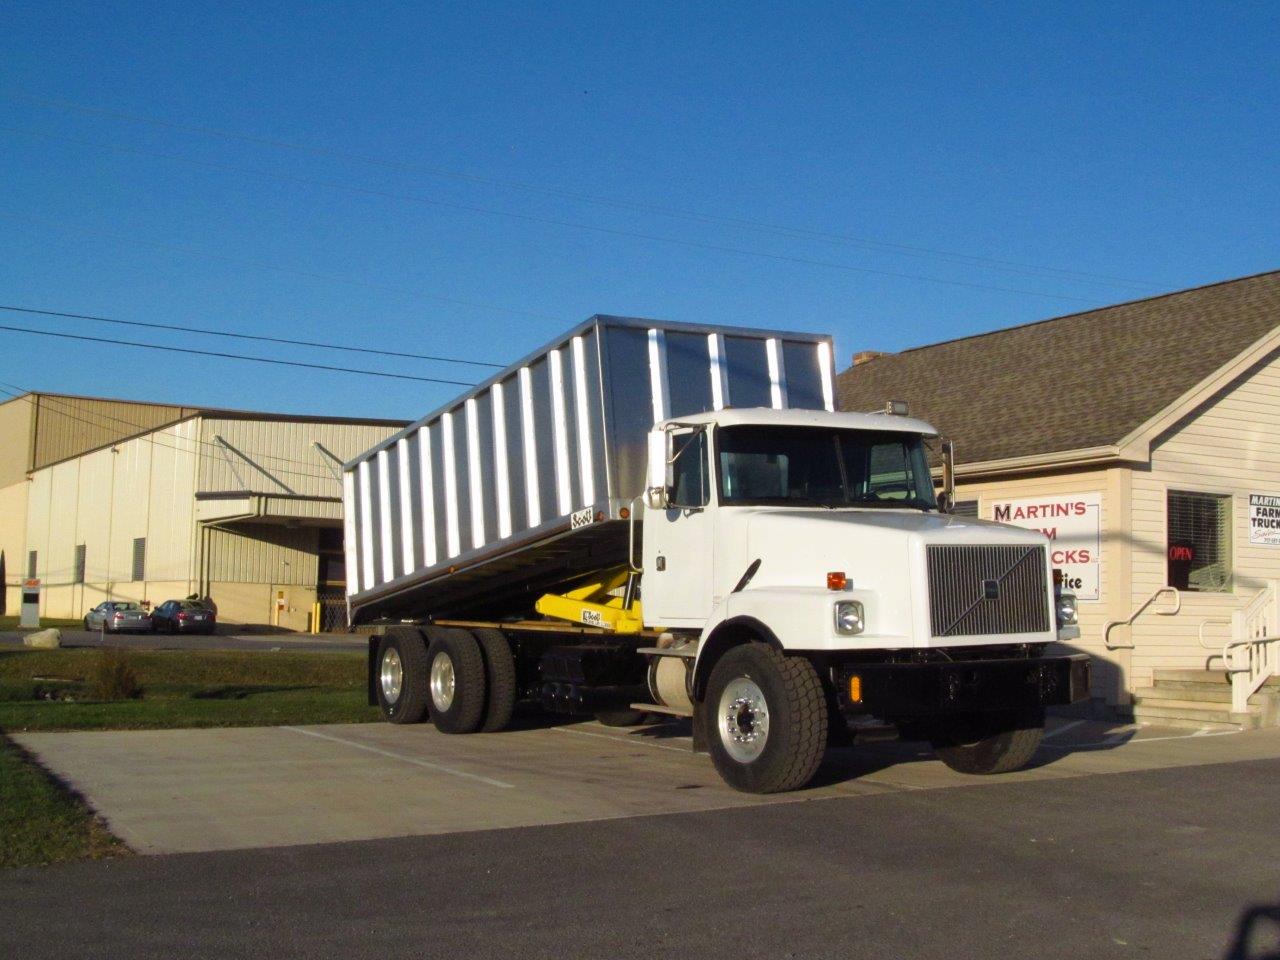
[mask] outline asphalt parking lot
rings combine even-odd
[[[167,788],[175,819],[189,813],[194,835],[215,829],[215,812],[296,845],[128,858],[0,873],[0,957],[94,957],[593,958],[962,957],[1275,958],[1280,845],[1275,830],[1280,730],[1220,736],[1076,725],[1053,736],[1032,770],[999,778],[958,778],[910,744],[880,744],[831,758],[815,788],[781,798],[748,798],[718,788],[705,758],[685,755],[678,739],[580,725],[446,740],[425,728],[360,727],[228,732],[220,752],[186,739],[159,750],[150,734],[120,734],[97,767],[120,761],[153,799]],[[304,845],[305,822],[330,819],[339,803],[353,803],[346,817],[420,835]],[[97,733],[23,738],[61,769],[86,764]],[[221,804],[186,785],[201,765],[231,796]],[[144,817],[126,827],[146,835]]]

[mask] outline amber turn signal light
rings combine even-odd
[[[845,590],[848,582],[844,572],[828,572],[827,577],[827,589],[835,591]]]
[[[854,674],[850,676],[848,683],[848,690],[849,698],[852,703],[860,703],[862,700],[862,681],[859,675]]]

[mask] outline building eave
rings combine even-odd
[[[1230,361],[1196,384],[1139,426],[1119,442],[1118,446],[1126,457],[1149,462],[1151,445],[1163,434],[1210,402],[1233,382],[1280,348],[1280,325],[1256,341]]]
[[[1104,445],[1092,447],[1036,454],[1027,456],[957,464],[956,475],[958,480],[978,481],[986,478],[1087,467],[1116,465],[1133,462],[1118,445]]]

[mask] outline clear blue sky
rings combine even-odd
[[[521,4],[55,3],[9,0],[0,22],[0,303],[508,362],[593,312],[834,332],[842,368],[856,349],[894,350],[1280,266],[1280,31],[1275,4]],[[36,389],[301,412],[413,418],[451,397],[456,388],[160,354],[0,332],[0,381]],[[0,323],[467,379],[467,369],[0,314]],[[195,127],[307,146],[306,151],[197,132]],[[724,222],[730,219],[794,227],[790,234]]]

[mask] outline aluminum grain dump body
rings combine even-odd
[[[490,620],[526,615],[539,595],[596,571],[628,562],[629,511],[638,510],[645,483],[647,433],[660,421],[734,406],[834,410],[832,342],[829,336],[742,328],[703,326],[607,316],[595,316],[344,465],[345,550],[350,620],[353,625],[431,618],[479,617]]]

